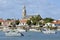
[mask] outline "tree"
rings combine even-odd
[[[29,19],[31,20],[33,25],[34,25],[38,24],[40,20],[42,20],[41,16],[39,15],[35,16],[33,16]]]
[[[38,15],[35,17],[37,21],[40,21],[42,19],[40,15]]]
[[[8,19],[6,20],[10,20],[12,19]]]
[[[39,25],[42,25],[41,21],[40,23],[39,21]]]
[[[29,25],[31,25],[31,21],[29,20],[28,19],[26,23]]]
[[[30,18],[31,19],[27,21],[27,24],[30,25],[34,25],[38,24],[41,19],[42,19],[40,15],[35,15],[37,16],[33,16]]]
[[[11,25],[13,25],[13,22],[11,22]]]
[[[18,21],[20,20],[17,20],[15,22],[17,26],[20,22]]]
[[[55,19],[49,18],[45,18],[43,19],[45,23],[51,22]]]
[[[31,20],[34,21],[35,20],[36,21],[40,21],[42,19],[40,15],[36,15],[38,16],[32,16]]]
[[[2,25],[1,21],[0,23],[0,27]]]
[[[35,21],[31,24],[36,25],[37,22]]]

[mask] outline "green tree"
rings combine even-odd
[[[8,19],[6,20],[10,20],[12,19]]]
[[[38,16],[33,16],[29,19],[31,20],[33,25],[34,25],[38,24],[41,19],[42,19],[40,15],[36,15]]]
[[[37,16],[33,16],[30,18],[31,19],[27,21],[27,24],[30,25],[32,25],[30,24],[34,25],[38,24],[41,19],[42,19],[40,15],[35,15]]]
[[[11,22],[11,25],[13,25],[13,22]]]
[[[0,23],[0,27],[2,25],[1,21]]]
[[[42,25],[41,21],[40,23],[39,21],[39,25]]]
[[[42,19],[40,15],[38,15],[35,17],[36,21],[40,21]]]
[[[35,21],[31,24],[36,25],[36,21]]]
[[[27,22],[25,22],[29,25],[31,25],[31,20],[27,20]]]
[[[43,19],[45,23],[51,22],[55,19],[49,18],[45,18]]]
[[[21,22],[18,20],[15,21],[16,25],[17,25]]]

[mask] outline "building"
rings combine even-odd
[[[27,19],[21,19],[20,21],[20,25],[28,25],[26,24],[27,20]]]
[[[16,20],[8,20],[0,19],[0,26],[7,26],[12,25],[10,24]]]
[[[60,26],[60,20],[54,20],[55,21],[51,22],[57,26]]]
[[[26,8],[27,7],[23,6],[22,14],[23,18],[23,20],[26,16]]]
[[[23,6],[22,15],[22,19],[20,21],[21,24],[25,25],[27,21],[28,20],[33,16],[38,16],[36,15],[27,15],[26,12],[26,8],[27,7]]]
[[[55,20],[51,23],[57,24],[60,24],[60,20]]]
[[[28,19],[32,17],[32,16],[36,16],[40,14],[33,15],[29,15],[25,14],[28,12],[26,12],[26,8],[27,7],[23,6],[22,15],[22,19]]]
[[[4,23],[4,20],[0,18],[0,25],[1,27]]]

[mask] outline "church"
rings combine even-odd
[[[33,16],[38,16],[36,15],[29,15],[25,14],[28,12],[26,12],[26,8],[27,7],[23,6],[22,15],[22,20],[21,18],[20,22],[22,25],[26,25],[27,20],[28,20]]]
[[[29,15],[25,14],[28,12],[26,12],[26,8],[27,7],[23,6],[22,15],[22,19],[28,19],[32,17],[33,16],[38,16],[36,15]]]

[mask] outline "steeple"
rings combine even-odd
[[[26,17],[26,8],[24,4],[22,12],[23,19],[24,18]]]

